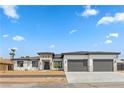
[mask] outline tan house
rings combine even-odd
[[[11,60],[7,59],[0,59],[0,71],[2,71],[13,70],[13,64],[14,64]]]

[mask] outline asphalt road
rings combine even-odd
[[[52,84],[44,83],[19,83],[21,84],[13,83],[4,83],[0,84],[0,87],[3,88],[124,88],[124,83],[119,83],[115,82],[117,83],[111,82],[113,83],[88,83],[74,84],[62,84],[64,83],[58,84],[59,83],[55,84],[51,83]]]

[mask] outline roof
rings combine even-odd
[[[53,55],[55,53],[51,52],[39,52],[37,53],[38,55],[45,54],[52,54]]]
[[[121,53],[119,52],[111,52],[99,51],[90,51],[92,52],[86,51],[78,51],[76,52],[71,52],[61,53],[64,55],[82,55],[95,54],[115,54],[119,55]]]
[[[59,59],[57,58],[62,58],[62,54],[56,54],[55,53],[54,58]]]
[[[31,57],[27,56],[25,57],[15,58],[11,60],[39,60],[41,58],[39,56]]]
[[[0,64],[13,64],[13,62],[11,60],[7,59],[0,59]]]

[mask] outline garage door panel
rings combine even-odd
[[[93,71],[113,71],[113,60],[93,60]]]
[[[68,60],[68,71],[88,71],[87,66],[87,60]]]

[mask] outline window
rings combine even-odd
[[[38,67],[38,61],[32,61],[32,67]]]
[[[62,68],[62,61],[54,61],[54,68]]]
[[[23,61],[17,61],[17,67],[23,67]]]

